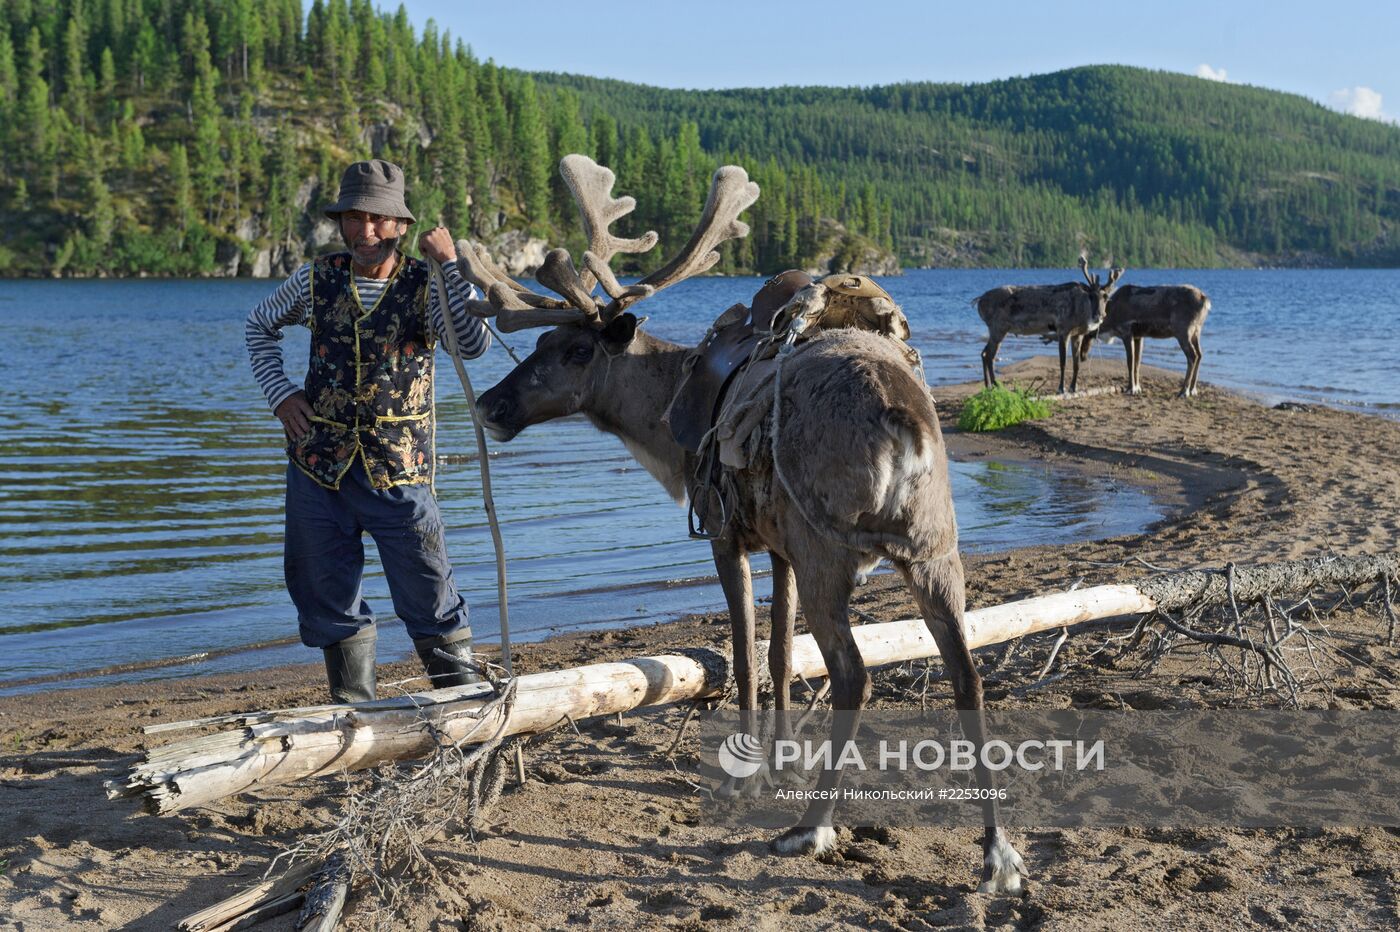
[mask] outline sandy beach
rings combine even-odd
[[[1379,828],[1219,830],[1087,829],[1016,832],[1032,880],[1023,899],[976,894],[977,829],[841,829],[836,852],[819,860],[773,856],[764,834],[708,828],[698,816],[705,800],[661,757],[685,711],[669,706],[559,732],[527,751],[528,785],[508,788],[475,843],[458,836],[432,844],[439,875],[401,916],[404,927],[430,929],[601,927],[927,929],[1396,928],[1400,923],[1400,830]],[[984,436],[953,431],[959,404],[980,385],[934,390],[954,455],[1042,461],[1145,487],[1166,506],[1167,517],[1142,535],[966,557],[969,608],[990,605],[1049,590],[1134,580],[1155,567],[1172,569],[1308,557],[1394,552],[1400,524],[1400,422],[1316,406],[1269,407],[1205,384],[1195,400],[1175,398],[1180,374],[1144,369],[1145,396],[1095,395],[1062,402],[1051,418]],[[334,818],[342,783],[334,778],[276,787],[170,817],[149,817],[131,802],[107,802],[102,785],[163,736],[143,737],[141,725],[233,712],[324,702],[320,662],[242,674],[0,698],[0,929],[157,929],[229,895],[258,878],[271,856]],[[1227,708],[1259,702],[1201,674],[1201,651],[1178,650],[1145,676],[1099,652],[1104,633],[1076,633],[1061,649],[1055,670],[1067,675],[1030,691],[1055,635],[1037,635],[988,677],[987,701],[996,708]],[[1364,606],[1339,610],[1328,623],[1336,650],[1319,660],[1326,682],[1302,696],[1306,708],[1400,708],[1400,648],[1384,646],[1385,618]],[[530,672],[728,641],[727,618],[718,613],[667,624],[559,638],[517,649],[516,669]],[[859,591],[854,606],[878,620],[911,617],[913,605],[896,579],[879,575]],[[1097,352],[1080,381],[1089,389],[1122,383],[1121,348]],[[895,668],[876,675],[875,704],[911,703],[908,677]],[[1005,368],[1004,380],[1049,382],[1055,365],[1043,357]],[[382,682],[417,673],[406,661],[380,670]],[[294,912],[258,928],[291,929]],[[933,684],[935,701],[951,703],[946,683]],[[348,926],[362,925],[352,898]]]

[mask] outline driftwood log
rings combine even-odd
[[[446,689],[366,703],[262,712],[153,726],[148,733],[211,725],[230,725],[234,728],[150,749],[125,778],[107,782],[108,798],[139,797],[153,814],[168,814],[253,789],[429,755],[441,740],[458,741],[472,732],[508,735],[536,733],[566,721],[724,694],[730,675],[728,658],[718,650],[690,649],[673,653],[522,676],[516,680],[518,693],[508,713],[491,704],[492,688],[485,684]],[[1228,601],[1231,590],[1239,603],[1269,596],[1302,595],[1318,587],[1353,587],[1400,577],[1400,558],[1386,557],[1331,557],[1247,567],[1163,574],[1132,585],[1107,585],[1042,596],[967,612],[965,620],[969,644],[976,648],[1083,622]],[[859,626],[852,630],[867,666],[873,667],[938,655],[937,648],[920,618]],[[827,672],[811,635],[793,640],[793,676],[811,679]],[[483,716],[509,715],[505,722],[481,720]]]

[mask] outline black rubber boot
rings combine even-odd
[[[471,633],[413,639],[416,650],[431,681],[431,689],[437,689],[474,684],[482,681],[482,677],[469,665],[473,658]],[[452,655],[451,658],[441,656],[440,651]]]
[[[376,655],[377,633],[372,626],[342,641],[323,649],[330,691],[334,703],[348,703],[368,701],[376,699]]]

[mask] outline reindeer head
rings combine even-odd
[[[537,340],[534,351],[503,379],[479,398],[477,408],[484,427],[496,441],[507,442],[528,426],[571,415],[595,407],[593,403],[609,387],[612,361],[627,351],[637,333],[638,317],[625,311],[601,327],[566,323],[542,333]]]
[[[633,348],[639,320],[627,309],[658,291],[712,268],[720,258],[717,246],[730,239],[746,236],[750,228],[736,218],[758,198],[759,190],[740,166],[725,166],[716,171],[699,225],[682,250],[670,261],[632,286],[620,285],[608,264],[616,253],[644,253],[658,242],[654,231],[633,239],[615,238],[607,228],[636,207],[632,197],[612,198],[613,172],[582,155],[570,155],[561,160],[560,171],[579,208],[590,249],[583,254],[584,273],[578,272],[566,250],[551,250],[536,277],[560,299],[532,293],[500,271],[482,245],[462,241],[457,244],[463,274],[487,294],[488,302],[469,302],[469,311],[483,317],[494,316],[504,332],[545,325],[554,327],[538,339],[535,350],[515,370],[478,400],[478,413],[496,440],[508,441],[529,425],[584,411],[596,414],[603,393],[622,390],[610,382],[613,361]],[[594,284],[601,285],[607,299],[593,296]]]
[[[1107,314],[1107,305],[1116,284],[1125,270],[1120,267],[1112,268],[1106,282],[1101,282],[1097,273],[1091,275],[1088,270],[1087,257],[1081,254],[1079,261],[1079,267],[1086,280],[1088,291],[1094,303],[1091,321],[1090,332],[1096,332]]]

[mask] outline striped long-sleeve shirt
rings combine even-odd
[[[304,264],[269,296],[254,307],[246,320],[245,341],[254,376],[273,411],[291,394],[302,389],[286,376],[280,344],[283,327],[305,324],[311,308],[310,264]],[[481,320],[466,311],[465,300],[478,298],[479,294],[462,276],[454,264],[446,264],[444,270],[449,304],[460,357],[466,359],[478,357],[491,345],[490,333]],[[356,276],[355,283],[363,307],[374,307],[390,279],[368,279]],[[429,306],[432,325],[439,338],[445,340],[445,322],[436,289],[429,288]]]

